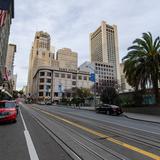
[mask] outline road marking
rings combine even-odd
[[[38,110],[43,113],[50,116],[62,121],[67,123],[71,125],[81,129],[87,132],[97,136],[101,138],[103,138],[111,142],[119,145],[124,147],[128,149],[139,153],[143,155],[153,159],[156,160],[160,160],[160,156],[157,155],[152,153],[139,148],[128,144],[123,142],[110,137],[107,135],[96,131],[88,128],[84,126],[80,125],[76,123],[60,117],[60,116],[55,115],[51,113],[38,109],[34,107],[31,108]]]
[[[36,151],[32,140],[28,130],[25,122],[21,111],[19,108],[20,112],[20,114],[24,127],[24,133],[27,145],[28,151],[29,151],[30,159],[33,160],[39,160],[38,156]]]

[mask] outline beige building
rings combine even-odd
[[[28,91],[26,92],[31,93],[32,93],[32,82],[34,73],[36,72],[39,66],[49,66],[53,65],[58,67],[58,62],[54,60],[54,53],[51,52],[50,37],[51,36],[47,33],[42,31],[38,32],[36,32],[33,44],[31,50],[29,61],[28,81],[27,87]]]
[[[9,44],[8,47],[7,55],[6,60],[6,66],[8,73],[9,71],[9,75],[12,79],[13,75],[14,65],[14,61],[16,49],[16,45],[14,44]]]
[[[17,74],[14,74],[12,80],[13,86],[13,90],[16,90],[17,78]]]
[[[91,62],[102,62],[108,64],[113,64],[113,65],[115,69],[115,79],[117,79],[120,83],[120,74],[119,57],[118,40],[117,26],[115,25],[112,26],[108,24],[104,21],[102,21],[101,26],[96,29],[96,31],[90,34],[90,48]]]
[[[62,94],[64,94],[68,91],[75,87],[81,88],[90,88],[93,84],[93,82],[89,81],[89,76],[90,76],[89,72],[82,71],[78,70],[77,65],[78,57],[77,53],[68,48],[63,48],[58,50],[57,53],[56,58],[55,60],[55,55],[52,51],[51,53],[50,41],[50,37],[48,33],[44,32],[41,31],[36,33],[34,41],[32,47],[30,55],[29,64],[28,80],[27,91],[27,96],[29,95],[38,100],[40,99],[43,100],[48,97],[53,99],[51,100],[58,100],[62,98]]]
[[[127,92],[135,90],[127,83],[124,72],[123,73],[124,65],[122,62],[120,65],[120,73],[121,79],[121,83],[120,87],[121,85],[120,90],[122,92]]]
[[[63,49],[59,49],[57,52],[56,58],[59,62],[59,67],[62,68],[73,69],[77,68],[78,64],[77,53],[72,51],[71,49],[67,48],[61,48]]]
[[[71,96],[69,91],[76,87],[81,88],[86,88],[90,89],[94,83],[89,80],[89,73],[87,72],[76,70],[64,68],[54,69],[51,67],[39,67],[33,78],[33,87],[34,85],[33,92],[33,96],[36,100],[40,101],[44,101],[46,99],[52,99],[52,101],[56,100],[59,101],[62,97],[62,95],[67,94],[67,98]]]

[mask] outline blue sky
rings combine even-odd
[[[83,0],[79,1],[75,0],[39,0],[35,1],[31,0],[15,0],[15,17],[12,22],[10,38],[10,43],[15,43],[17,46],[17,52],[15,58],[15,68],[14,72],[18,74],[17,89],[21,89],[25,85],[27,84],[28,68],[28,63],[30,51],[34,37],[35,32],[42,30],[48,32],[51,36],[51,41],[52,45],[57,49],[55,50],[65,47],[70,48],[74,51],[78,52],[79,64],[83,63],[84,61],[89,60],[89,33],[95,30],[100,24],[102,20],[104,20],[111,25],[116,24],[118,27],[119,47],[120,59],[127,53],[127,49],[135,38],[141,37],[142,33],[150,31],[154,36],[160,36],[160,22],[158,18],[160,14],[160,0],[145,1],[147,0]]]

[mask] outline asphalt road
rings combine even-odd
[[[22,104],[21,109],[21,114],[19,114],[17,123],[11,124],[0,125],[0,157],[4,160],[23,160],[27,159],[36,160],[38,159],[43,160],[71,160],[69,159],[84,160],[160,160],[160,125],[152,123],[139,121],[128,119],[123,116],[109,116],[102,114],[98,114],[92,111],[73,109],[65,107],[28,104]]]

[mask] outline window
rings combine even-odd
[[[45,74],[45,72],[40,72],[40,76],[44,76]]]
[[[72,85],[76,85],[76,81],[72,81]]]
[[[47,72],[47,76],[51,77],[51,72]]]
[[[13,102],[1,102],[0,104],[0,108],[14,108],[16,104]]]
[[[51,79],[47,79],[46,81],[47,83],[51,83]]]
[[[54,96],[57,97],[58,97],[58,92],[54,92]]]
[[[44,85],[40,85],[39,88],[40,89],[44,89]]]
[[[44,82],[44,78],[40,78],[40,83],[43,83]]]
[[[39,96],[43,96],[43,92],[39,92]]]
[[[46,90],[48,90],[52,87],[50,85],[46,85]]]
[[[67,78],[70,79],[71,77],[71,75],[69,74],[67,74]]]
[[[50,96],[50,92],[46,92],[46,96]]]
[[[61,74],[61,78],[65,78],[65,74]]]
[[[84,75],[83,80],[87,80],[87,76],[85,76]]]
[[[59,77],[59,73],[55,73],[55,77]]]
[[[82,80],[82,76],[81,75],[77,77],[79,78],[77,79]]]
[[[72,77],[72,79],[76,79],[76,74],[73,74]]]

